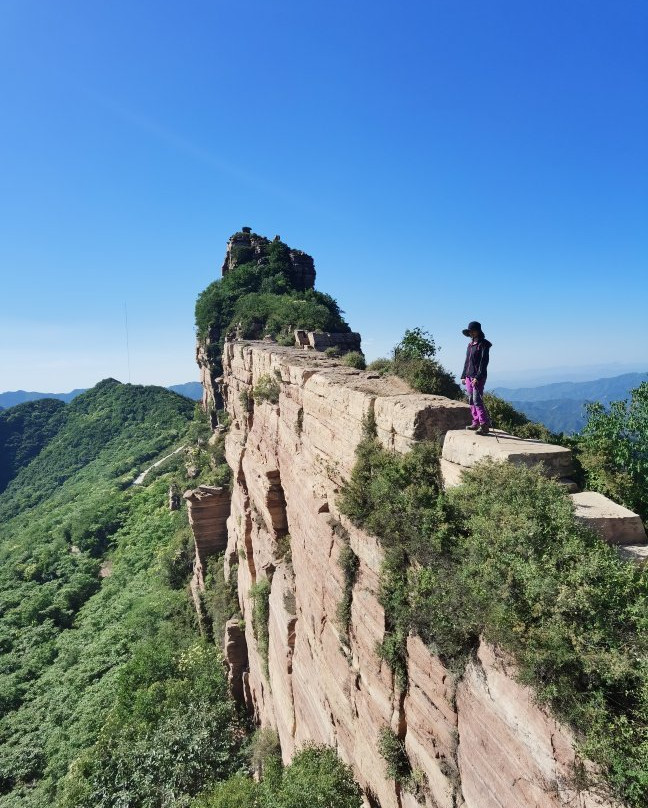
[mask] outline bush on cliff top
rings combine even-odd
[[[387,631],[381,652],[389,660],[402,685],[406,685],[406,637],[414,630],[452,666],[460,666],[483,636],[515,655],[523,680],[533,685],[540,699],[549,703],[581,734],[584,753],[606,767],[608,779],[631,806],[644,806],[648,791],[648,569],[621,562],[615,551],[575,520],[571,504],[559,486],[536,471],[505,464],[486,464],[465,473],[463,485],[444,493],[440,489],[436,447],[420,444],[403,457],[385,450],[370,435],[359,444],[356,465],[339,505],[355,524],[379,536],[385,549],[380,598],[386,611]]]
[[[561,437],[553,433],[546,427],[539,423],[533,422],[525,415],[516,409],[509,403],[503,399],[490,393],[484,393],[484,400],[494,428],[502,430],[510,434],[527,439],[534,439],[549,443],[562,443]]]
[[[336,301],[329,295],[313,290],[300,289],[294,276],[288,246],[276,240],[261,248],[260,256],[234,268],[223,277],[210,284],[198,297],[195,310],[197,334],[200,341],[208,338],[216,347],[212,358],[215,365],[220,366],[220,357],[226,334],[240,326],[242,338],[261,339],[267,332],[278,338],[287,338],[292,330],[298,328],[338,332],[346,332],[350,330]]]
[[[452,399],[460,399],[464,396],[461,388],[456,382],[452,374],[445,370],[435,358],[437,350],[433,337],[421,328],[417,328],[405,330],[403,338],[393,350],[391,359],[380,358],[371,363],[367,369],[377,371],[382,374],[392,373],[407,381],[413,389],[426,394],[442,395]]]

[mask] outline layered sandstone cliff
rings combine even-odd
[[[339,513],[336,503],[340,487],[351,471],[365,416],[373,412],[379,439],[387,447],[403,453],[416,441],[462,427],[470,420],[466,404],[442,398],[411,393],[403,382],[340,366],[322,354],[260,343],[228,342],[225,347],[222,394],[232,419],[225,450],[235,478],[227,527],[226,574],[236,576],[240,605],[245,622],[233,621],[227,626],[226,651],[233,688],[260,724],[277,728],[285,760],[307,740],[332,745],[353,768],[370,806],[460,808],[591,806],[612,805],[593,794],[574,790],[574,740],[570,732],[535,703],[531,692],[516,681],[514,666],[486,644],[458,678],[414,635],[407,640],[409,682],[404,692],[375,650],[385,635],[385,615],[378,598],[382,551],[375,538],[356,529]],[[418,783],[418,794],[404,791],[389,777],[378,749],[380,733],[387,726],[403,741]],[[336,612],[346,589],[338,559],[348,542],[359,561],[351,596],[351,616],[348,627],[340,626]],[[260,597],[267,598],[267,625],[260,626],[254,608]],[[253,390],[260,380],[269,395],[253,397]]]

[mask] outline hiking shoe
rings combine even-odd
[[[481,424],[483,425],[479,425],[478,429],[476,430],[476,434],[481,435],[488,435],[490,430],[489,431],[489,426],[485,424]]]
[[[465,427],[468,430],[476,431],[477,430],[480,428],[480,424],[478,423],[474,423],[470,425]]]

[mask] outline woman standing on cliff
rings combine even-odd
[[[472,415],[472,424],[466,429],[475,430],[476,434],[488,435],[491,423],[490,417],[483,400],[483,393],[486,380],[489,357],[489,351],[492,343],[486,339],[480,323],[473,320],[462,333],[470,339],[467,349],[466,358],[461,378],[462,383],[466,385],[466,392],[468,396]]]

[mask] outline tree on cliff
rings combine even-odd
[[[195,802],[192,808],[238,808],[244,805],[254,808],[332,808],[361,808],[362,801],[360,788],[354,779],[350,767],[339,759],[334,749],[323,746],[308,745],[297,753],[289,766],[283,769],[279,760],[274,761],[265,774],[261,783],[244,776],[237,775],[218,785],[212,793]]]
[[[418,327],[406,330],[403,337],[393,350],[391,359],[378,359],[369,366],[369,370],[377,370],[382,373],[393,373],[408,382],[412,388],[422,393],[440,395],[455,399],[462,399],[463,392],[450,373],[435,359],[437,348],[432,334]]]
[[[246,246],[229,248],[226,265],[231,264],[223,277],[210,284],[198,297],[195,311],[198,340],[208,343],[211,363],[218,367],[226,334],[237,329],[243,338],[258,339],[269,333],[286,344],[293,344],[292,329],[298,328],[348,333],[349,328],[336,301],[329,295],[304,286],[303,281],[296,272],[291,250],[285,243],[276,240],[271,242],[263,237],[242,233],[233,235],[230,244],[237,239],[254,239],[254,249]]]
[[[583,468],[588,487],[614,499],[640,514],[645,522],[648,518],[648,382],[644,382],[637,388],[631,391],[630,401],[614,401],[607,410],[600,402],[587,405],[588,422],[576,441],[577,456]]]

